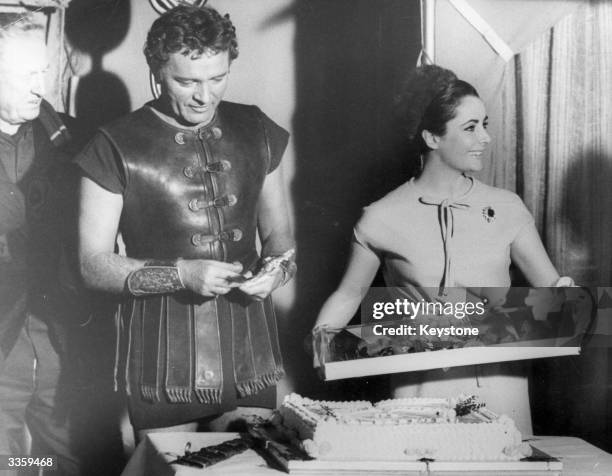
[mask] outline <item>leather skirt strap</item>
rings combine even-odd
[[[206,404],[219,403],[221,399],[222,379],[222,356],[220,340],[220,333],[218,321],[219,315],[219,302],[221,298],[209,300],[194,306],[195,336],[195,381],[194,390],[199,401]]]
[[[167,357],[164,362],[165,368],[165,375],[164,390],[169,401],[173,403],[189,403],[192,399],[192,384],[195,372],[194,363],[195,344],[193,339],[194,319],[193,305],[186,303],[182,300],[165,296],[166,306],[166,339]]]

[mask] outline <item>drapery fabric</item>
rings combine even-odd
[[[515,58],[506,62],[487,42],[476,28],[447,0],[435,0],[435,63],[452,70],[461,78],[474,85],[485,103],[489,117],[489,129],[493,138],[490,160],[485,162],[485,167],[479,178],[486,183],[515,191],[522,196],[521,181],[517,184],[517,166],[515,160],[518,151],[522,146],[521,129],[517,129],[517,114],[521,114],[520,105],[517,101]],[[576,11],[581,2],[576,0],[469,0],[469,4],[495,33],[518,55],[562,19]]]
[[[510,0],[491,2],[471,0],[470,4],[517,54],[512,61],[505,62],[469,23],[447,0],[438,0],[436,10],[436,63],[453,70],[462,78],[475,85],[487,107],[492,138],[491,155],[480,178],[490,184],[516,191],[524,200],[536,219],[536,223],[551,257],[561,274],[568,274],[581,284],[605,286],[612,282],[612,213],[605,204],[612,202],[612,97],[612,2],[593,0],[587,2]]]
[[[561,273],[573,276],[577,283],[610,287],[612,275],[612,143],[612,2],[591,0],[556,25],[531,45],[519,56],[520,72],[518,77],[523,113],[517,120],[523,136],[522,154],[517,156],[523,172],[521,178],[525,201],[534,213],[551,257]]]
[[[467,22],[455,12],[446,0],[437,0],[436,41],[436,62],[455,71],[459,77],[474,84],[487,107],[493,141],[490,159],[481,175],[483,181],[518,192],[534,216],[540,233],[553,262],[561,274],[570,275],[581,285],[608,286],[612,283],[612,71],[612,2],[597,0],[577,2],[507,0],[492,2],[469,0],[472,6],[510,46],[517,56],[505,63]],[[602,336],[598,347],[586,346],[581,356],[533,361],[530,384],[534,429],[539,434],[570,434],[582,437],[609,450],[612,446],[612,413],[609,409],[612,354],[606,340],[612,340],[611,336]]]
[[[522,111],[517,117],[518,139],[517,170],[522,171],[517,177],[517,188],[521,188],[526,204],[533,211],[551,258],[561,273],[573,276],[576,282],[592,286],[610,286],[612,277],[612,120],[612,3],[600,0],[591,0],[564,19],[526,48],[516,59],[517,101]],[[532,370],[532,407],[535,415],[534,428],[544,429],[549,433],[577,434],[608,449],[612,446],[612,413],[609,406],[612,369],[611,336],[604,332],[598,346],[587,346],[580,357],[567,360],[553,359],[534,362]],[[605,322],[598,322],[594,333],[599,334],[607,327]]]

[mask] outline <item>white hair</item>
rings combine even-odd
[[[24,14],[6,12],[2,12],[0,15],[0,41],[8,38],[12,38],[20,36],[24,34],[33,33],[39,33],[43,34],[45,31],[45,26],[35,20],[34,16],[28,13]]]
[[[4,44],[9,40],[22,37],[25,35],[40,35],[44,38],[46,27],[35,19],[33,15],[29,13],[22,13],[2,12],[0,15],[0,55],[4,54],[3,53]]]

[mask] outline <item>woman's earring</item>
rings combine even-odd
[[[155,99],[159,98],[161,94],[161,86],[153,72],[150,72],[149,78],[150,86],[152,92]]]
[[[424,161],[423,154],[419,154],[420,162],[420,167],[419,171],[422,172],[424,168]]]

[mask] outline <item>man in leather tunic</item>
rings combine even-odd
[[[280,163],[289,135],[256,107],[222,101],[232,63],[238,53],[234,26],[230,20],[209,7],[178,6],[154,21],[145,46],[146,59],[161,89],[161,96],[129,115],[102,128],[77,159],[82,171],[80,219],[80,255],[82,276],[91,287],[126,295],[119,314],[118,368],[125,368],[130,416],[136,430],[176,426],[224,413],[240,406],[275,407],[274,385],[284,375],[270,293],[291,278],[295,270],[291,251],[294,246],[286,208]],[[115,239],[119,230],[125,243],[126,257],[115,253]],[[256,248],[257,237],[261,243],[261,259]]]

